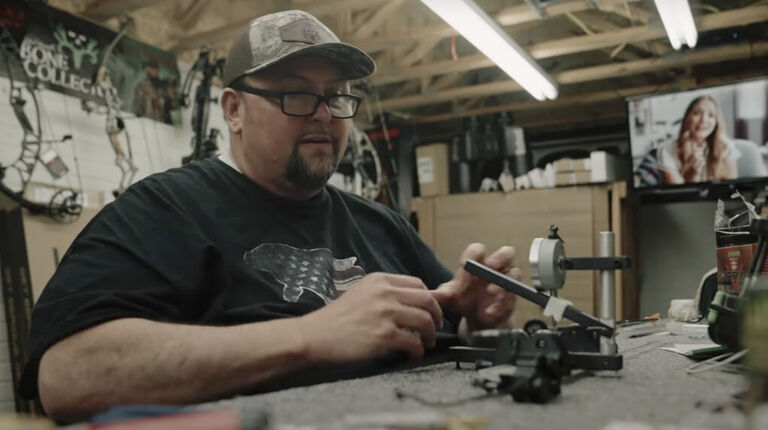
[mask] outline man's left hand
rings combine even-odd
[[[459,314],[466,319],[467,329],[471,331],[488,328],[494,328],[507,321],[514,309],[517,296],[464,270],[463,266],[468,259],[474,260],[495,270],[506,274],[515,279],[520,280],[521,276],[520,270],[514,266],[515,252],[512,246],[503,246],[492,254],[486,257],[484,244],[475,243],[467,246],[460,259],[460,266],[455,273],[453,280],[445,283],[432,292],[436,300],[448,310]]]

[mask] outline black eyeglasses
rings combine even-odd
[[[292,91],[280,92],[247,86],[242,82],[236,82],[231,85],[233,89],[256,95],[275,98],[280,100],[282,112],[286,115],[298,117],[308,117],[314,115],[322,102],[325,102],[329,108],[332,117],[339,119],[353,118],[357,112],[361,101],[361,97],[350,94],[338,94],[323,96],[308,92],[300,91]]]

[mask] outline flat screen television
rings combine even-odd
[[[704,184],[751,182],[768,179],[768,78],[752,80],[679,92],[632,97],[627,100],[631,152],[635,187],[639,189],[666,188]]]

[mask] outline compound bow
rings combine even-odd
[[[101,89],[101,95],[106,111],[106,132],[115,155],[115,163],[122,173],[118,187],[112,192],[115,197],[123,192],[131,184],[138,169],[133,162],[130,138],[124,121],[121,114],[121,102],[117,90],[112,84],[107,66],[107,62],[113,50],[117,44],[126,34],[133,21],[129,16],[121,25],[121,29],[102,54],[99,64],[95,71],[92,81],[93,85]],[[84,99],[82,105],[85,111],[90,113],[93,109]],[[126,143],[124,148],[120,141],[120,133],[124,136]]]
[[[47,141],[42,140],[41,121],[39,104],[36,94],[36,84],[28,77],[23,68],[19,47],[4,23],[0,19],[0,52],[6,65],[9,82],[9,102],[13,109],[16,118],[22,127],[23,135],[21,142],[22,151],[18,158],[8,166],[0,166],[0,191],[24,208],[35,214],[46,215],[58,221],[72,221],[78,218],[82,211],[82,206],[78,198],[78,193],[71,189],[63,189],[56,192],[48,203],[35,202],[24,197],[24,193],[31,178],[37,163],[42,161],[40,157],[42,144],[47,143],[59,142],[70,139],[69,135],[59,140]],[[5,183],[6,174],[9,170],[17,172],[21,186],[17,192]],[[32,102],[34,111],[32,122],[24,109],[26,104],[25,93]],[[15,73],[22,77],[21,81],[15,78]],[[20,72],[14,72],[14,63]]]
[[[349,135],[349,144],[341,162],[350,164],[353,168],[353,176],[355,184],[355,188],[353,192],[369,200],[376,200],[379,196],[381,192],[382,176],[382,169],[378,154],[369,137],[366,133],[353,125]]]
[[[215,128],[211,128],[210,133],[206,138],[206,131],[208,124],[209,105],[217,100],[210,95],[213,77],[223,75],[224,59],[219,59],[213,62],[210,61],[210,49],[203,49],[200,53],[198,58],[185,77],[180,98],[180,105],[186,108],[189,104],[188,99],[194,77],[198,72],[202,72],[202,78],[195,92],[194,106],[191,123],[194,134],[192,141],[193,152],[189,155],[182,158],[182,164],[186,164],[192,161],[213,157],[218,150],[217,141],[221,132]]]

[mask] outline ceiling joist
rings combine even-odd
[[[652,72],[701,64],[714,63],[736,59],[768,55],[768,41],[751,44],[729,45],[715,48],[703,49],[683,54],[677,54],[661,58],[653,58],[621,63],[601,65],[565,71],[552,76],[559,85],[566,85]],[[399,98],[386,99],[381,101],[381,108],[386,109],[397,109],[408,108],[472,97],[495,95],[522,91],[521,87],[512,80],[507,80],[446,90],[427,96],[421,94]]]
[[[227,48],[253,18],[282,10],[300,9],[317,16],[345,41],[360,47],[374,57],[378,63],[377,72],[368,79],[387,112],[422,122],[440,121],[462,115],[482,115],[504,110],[516,112],[515,121],[536,122],[552,115],[541,115],[542,109],[555,109],[573,123],[574,117],[605,118],[623,115],[620,98],[650,90],[652,84],[663,83],[663,87],[653,87],[654,91],[701,85],[703,80],[731,75],[737,72],[756,73],[759,65],[768,62],[768,35],[757,26],[768,23],[768,3],[761,1],[708,0],[694,9],[698,31],[720,30],[738,31],[741,39],[752,44],[728,45],[729,41],[703,35],[698,47],[677,52],[670,47],[657,12],[649,0],[549,0],[542,9],[543,20],[522,0],[477,2],[537,60],[550,59],[541,63],[561,88],[559,99],[548,102],[536,102],[529,98],[490,61],[459,38],[450,47],[447,38],[456,37],[456,32],[416,0],[266,0],[255,2],[244,0],[209,1],[201,0],[177,0],[173,3],[147,0],[46,0],[50,5],[89,19],[103,21],[129,13],[140,23],[134,36],[151,45],[176,52],[180,62],[192,62],[201,46],[209,46],[217,56],[224,56]],[[717,65],[722,61],[728,61],[728,67]]]
[[[637,95],[682,88],[686,87],[687,83],[676,82],[664,85],[646,85],[637,87],[623,88],[619,91],[613,90],[574,95],[541,102],[537,101],[524,101],[470,110],[462,113],[452,112],[441,114],[418,117],[414,121],[418,123],[438,122],[452,119],[457,116],[479,116],[502,112],[512,112],[525,110],[548,109],[570,106],[588,105]],[[692,78],[687,80],[693,82]]]
[[[586,105],[616,100],[623,101],[627,98],[646,94],[685,90],[762,76],[762,73],[756,74],[747,74],[729,75],[699,80],[686,77],[666,84],[658,85],[648,85],[623,88],[586,94],[579,94],[543,102],[533,101],[526,101],[486,107],[474,109],[459,113],[455,112],[423,116],[414,118],[414,123],[428,123],[445,121],[465,116],[480,116],[504,112],[510,112],[533,111],[541,109],[550,109]]]
[[[381,28],[384,23],[402,6],[404,0],[390,0],[382,7],[375,12],[369,20],[360,25],[357,31],[352,35],[352,39],[358,39],[368,37]]]
[[[96,21],[104,21],[124,14],[133,11],[152,5],[159,3],[159,0],[98,0],[89,4],[82,14]]]
[[[355,39],[350,42],[368,52],[375,52],[388,49],[397,44],[408,43],[414,40],[425,41],[431,39],[440,39],[458,34],[453,28],[443,22],[423,27],[414,31],[398,33],[365,39]],[[526,5],[519,5],[505,8],[493,16],[500,26],[510,26],[539,20],[538,16]],[[556,3],[546,8],[547,13],[550,17],[592,9],[587,1],[583,0]],[[606,3],[606,5],[622,3],[626,1],[634,2],[639,0],[601,0],[600,4]]]
[[[614,31],[541,42],[531,46],[528,51],[533,58],[539,59],[606,48],[611,48],[623,43],[635,43],[667,37],[664,29],[660,27],[636,26]],[[457,72],[464,72],[492,66],[495,64],[480,53],[455,60],[444,60],[408,68],[380,64],[379,73],[371,77],[371,82],[376,85],[380,85],[429,76]],[[696,21],[697,28],[701,31],[705,31],[744,25],[768,21],[768,3],[699,17]]]
[[[404,68],[410,67],[426,57],[429,53],[433,52],[434,48],[441,40],[430,40],[428,41],[422,42],[417,45],[402,58],[398,60],[399,67]]]
[[[256,13],[248,18],[238,22],[229,24],[203,32],[187,36],[175,42],[169,49],[175,52],[181,52],[193,49],[197,49],[201,46],[206,45],[210,46],[228,41],[233,40],[241,33],[243,28],[252,20],[264,14],[262,13]],[[338,1],[309,3],[301,9],[316,16],[326,16],[356,10],[363,10],[376,7],[381,3],[389,0],[336,0]]]

